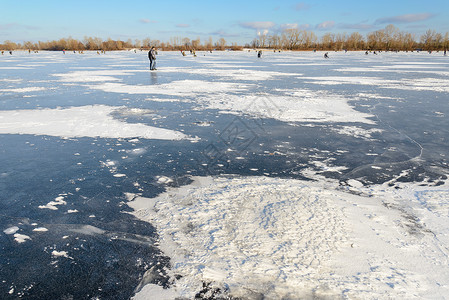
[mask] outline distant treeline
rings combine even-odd
[[[418,39],[416,35],[401,31],[393,25],[388,25],[383,29],[368,33],[365,37],[357,32],[349,34],[343,33],[326,33],[319,40],[313,31],[294,29],[287,29],[279,35],[261,35],[246,46],[253,48],[285,49],[292,50],[360,50],[411,51],[417,49],[421,49],[430,51],[449,50],[449,33],[442,34],[432,30],[428,30],[422,35]]]
[[[273,35],[263,34],[244,47],[250,48],[259,48],[286,50],[362,50],[409,51],[420,49],[431,51],[449,50],[449,33],[442,34],[430,29],[418,37],[414,34],[401,31],[393,25],[389,25],[382,29],[369,33],[364,36],[357,32],[349,34],[343,33],[326,33],[320,38],[312,31],[296,29],[286,29],[282,33]],[[97,37],[86,37],[81,41],[70,37],[57,40],[36,43],[28,41],[21,44],[7,41],[0,45],[1,50],[14,50],[18,49],[31,50],[49,50],[53,51],[70,50],[102,50],[107,51],[131,49],[147,49],[153,46],[163,50],[223,50],[227,49],[242,50],[243,46],[235,44],[229,45],[225,39],[221,38],[215,42],[210,38],[202,43],[200,38],[192,40],[185,37],[172,37],[169,41],[165,42],[148,38],[141,40],[130,40],[125,41],[108,39],[104,40]]]
[[[5,50],[15,50],[19,49],[26,50],[45,50],[54,51],[71,50],[75,51],[92,50],[101,50],[108,51],[132,49],[148,49],[153,46],[159,49],[166,50],[180,50],[184,51],[193,49],[198,50],[223,50],[228,49],[237,50],[241,50],[244,48],[236,44],[228,45],[225,39],[222,38],[215,42],[210,38],[202,44],[199,38],[192,40],[188,38],[175,37],[171,38],[169,42],[162,42],[148,38],[141,40],[134,40],[129,39],[125,41],[108,39],[105,41],[97,37],[86,37],[81,41],[69,37],[51,41],[32,43],[34,42],[27,41],[22,44],[9,41],[6,41],[2,44],[0,44],[0,49]]]

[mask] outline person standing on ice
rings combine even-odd
[[[150,62],[150,70],[157,70],[156,67],[156,51],[154,47],[152,47],[148,54],[148,55]]]

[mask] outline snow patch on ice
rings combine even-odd
[[[87,70],[82,71],[75,71],[67,73],[53,74],[54,77],[59,77],[59,81],[66,82],[95,82],[116,81],[120,81],[121,79],[112,76],[117,76],[134,75],[135,71],[121,70],[97,70],[93,71]]]
[[[339,134],[351,136],[355,138],[360,138],[366,140],[371,140],[373,139],[372,134],[375,133],[381,133],[384,131],[382,130],[377,128],[367,129],[355,126],[340,126],[336,127],[329,127],[329,129]]]
[[[181,80],[169,83],[154,85],[131,85],[119,83],[108,82],[96,85],[89,85],[88,87],[92,89],[101,90],[108,92],[134,94],[152,94],[178,96],[194,96],[200,94],[205,94],[225,92],[234,92],[242,90],[247,86],[240,84],[225,82],[216,82],[196,80]]]
[[[8,228],[2,231],[4,232],[4,233],[8,235],[15,234],[19,229],[19,227],[15,226],[13,226]]]
[[[43,227],[37,227],[39,228],[34,228],[33,231],[36,232],[47,232],[48,230],[47,228]]]
[[[334,95],[324,92],[301,89],[303,90],[285,91],[285,95],[253,95],[239,96],[233,95],[205,97],[198,98],[198,101],[210,109],[218,109],[223,111],[244,113],[249,114],[255,117],[272,118],[283,121],[290,122],[356,122],[370,124],[375,124],[369,118],[374,116],[354,110],[348,103],[349,99],[339,95]]]
[[[339,85],[346,84],[369,85],[373,85],[382,88],[406,90],[417,90],[445,92],[449,92],[449,79],[422,78],[418,78],[411,80],[406,79],[394,80],[385,79],[378,77],[365,77],[325,76],[322,77],[301,77],[307,81],[305,82],[322,85]]]
[[[134,210],[137,217],[156,225],[160,237],[161,249],[171,257],[173,266],[172,272],[183,276],[175,285],[182,297],[192,298],[202,281],[215,283],[219,287],[228,286],[233,296],[245,296],[248,289],[263,294],[267,297],[298,296],[298,290],[310,290],[310,284],[319,279],[326,268],[326,258],[336,251],[345,239],[343,212],[332,204],[332,196],[344,196],[335,191],[318,198],[317,194],[321,195],[319,188],[306,186],[300,181],[258,177],[240,179],[214,178],[196,178],[192,185],[168,192],[152,200],[139,197],[128,203]],[[272,285],[273,278],[277,284]]]
[[[16,242],[20,244],[26,242],[27,240],[31,240],[31,238],[29,236],[22,234],[15,233],[14,235],[15,239]]]
[[[398,182],[398,189],[392,189],[385,185],[367,187],[354,178],[347,181],[348,186],[341,186],[340,181],[309,173],[317,182],[260,177],[221,177],[195,178],[192,184],[178,188],[169,188],[166,193],[152,199],[131,195],[126,196],[136,216],[156,226],[160,240],[160,248],[171,258],[172,268],[167,273],[173,277],[173,286],[165,291],[154,285],[146,286],[134,298],[143,299],[156,290],[161,296],[193,298],[202,287],[203,282],[210,283],[211,287],[229,291],[230,295],[243,298],[302,298],[315,297],[376,299],[381,298],[440,298],[449,293],[449,272],[447,265],[449,239],[447,198],[449,193],[447,185],[433,188]]]
[[[174,72],[179,73],[179,72],[191,74],[195,74],[207,76],[212,76],[221,77],[225,79],[254,81],[267,80],[281,78],[285,76],[302,76],[302,74],[294,73],[285,73],[273,71],[261,70],[250,70],[238,68],[238,66],[232,65],[232,69],[219,69],[215,68],[205,69],[183,68],[175,67],[168,67],[158,71],[162,73],[167,72]]]
[[[31,92],[42,91],[47,89],[49,88],[39,87],[26,87],[24,88],[14,88],[4,89],[0,89],[0,92],[19,93],[24,93]]]
[[[54,201],[51,201],[49,202],[45,205],[40,205],[39,208],[42,209],[58,210],[58,205],[65,205],[68,203],[64,200],[65,198],[65,197],[61,195],[57,197],[56,197]]]
[[[172,182],[174,181],[170,178],[165,176],[158,176],[157,178],[157,182],[160,184],[167,184]]]
[[[67,251],[61,251],[53,250],[51,253],[53,257],[63,257],[71,259],[73,259],[73,258],[69,256]]]
[[[126,177],[126,174],[116,173],[118,174],[114,174],[113,177],[119,178]]]
[[[127,138],[138,137],[146,139],[177,140],[188,139],[189,137],[180,132],[146,125],[139,123],[127,123],[113,118],[110,114],[122,107],[116,107],[101,105],[51,109],[23,110],[0,111],[0,134],[23,134],[46,135],[65,137],[90,137],[113,138]]]
[[[176,289],[166,289],[161,286],[150,284],[144,286],[140,292],[131,299],[136,300],[147,300],[151,299],[164,300],[172,300],[177,299],[178,295],[179,297],[179,293]]]

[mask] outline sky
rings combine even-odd
[[[429,29],[442,33],[449,32],[449,1],[445,0],[325,0],[292,1],[288,0],[210,0],[206,1],[142,0],[13,0],[0,0],[0,42],[10,40],[15,42],[32,41],[45,41],[71,37],[82,40],[85,36],[126,40],[132,40],[148,38],[154,40],[169,41],[171,37],[187,37],[193,39],[199,38],[203,41],[211,37],[215,41],[223,37],[229,42],[243,45],[250,42],[260,34],[280,33],[287,28],[308,29],[320,36],[327,32],[338,33],[350,33],[357,31],[363,34],[382,29],[391,24],[406,32],[415,33],[418,37]]]

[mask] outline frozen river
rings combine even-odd
[[[159,299],[192,298],[203,293],[203,298],[224,294],[245,299],[292,299],[312,297],[373,298],[443,298],[449,294],[449,191],[447,179],[449,158],[449,58],[440,53],[398,53],[330,52],[328,60],[319,52],[265,52],[260,60],[254,52],[198,52],[196,57],[175,52],[159,52],[156,72],[150,72],[146,51],[105,53],[17,52],[0,57],[0,299],[36,299],[129,299]]]

